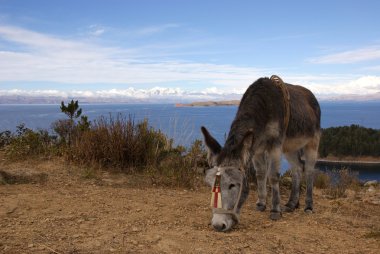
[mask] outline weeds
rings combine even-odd
[[[339,170],[332,170],[327,173],[322,171],[317,171],[314,177],[314,188],[322,189],[324,194],[330,198],[334,199],[344,197],[346,196],[346,189],[353,189],[354,191],[358,191],[360,187],[360,183],[356,173],[351,171],[346,168]],[[291,171],[287,170],[281,177],[281,185],[287,189],[290,189],[292,184],[291,177]],[[300,187],[302,191],[306,187],[304,178],[302,178]]]
[[[25,157],[40,156],[46,156],[50,155],[54,150],[54,137],[49,135],[49,134],[46,130],[42,130],[34,131],[28,128],[26,128],[24,124],[19,124],[21,125],[17,126],[16,134],[7,133],[6,136],[4,148],[6,157],[13,160],[25,159]]]
[[[365,238],[380,238],[380,230],[375,230],[377,231],[372,231],[364,235]]]
[[[324,172],[320,171],[318,171],[315,176],[314,185],[316,188],[321,189],[328,189],[326,188],[330,187],[330,182],[331,180],[329,175]]]
[[[102,168],[106,168],[119,169],[124,172],[129,173],[134,173],[138,172],[148,174],[152,180],[152,184],[158,184],[189,187],[194,186],[196,180],[198,168],[203,167],[206,163],[206,156],[200,140],[196,141],[188,151],[182,146],[174,146],[173,141],[160,131],[149,126],[147,120],[136,123],[132,117],[126,117],[119,114],[114,118],[111,114],[108,118],[102,117],[95,121],[89,130],[82,132],[73,139],[73,142],[67,153],[70,160],[83,165],[90,166],[96,165]]]
[[[344,197],[346,197],[346,190],[348,189],[352,189],[356,191],[358,190],[360,186],[360,182],[359,181],[356,173],[351,171],[346,168],[344,168],[340,170],[333,170],[329,172],[330,183],[328,187],[324,190],[324,194],[333,199]]]

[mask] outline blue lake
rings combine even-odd
[[[136,121],[148,119],[150,124],[155,128],[160,129],[170,137],[174,139],[176,143],[188,146],[196,139],[201,139],[200,126],[206,126],[218,141],[223,144],[231,123],[237,110],[237,106],[201,107],[176,107],[172,104],[84,104],[80,105],[83,110],[83,114],[87,115],[92,121],[102,115],[107,116],[111,113],[114,117],[119,113],[127,116],[131,115]],[[322,115],[321,124],[323,128],[355,124],[376,129],[380,129],[380,102],[351,103],[345,102],[321,102]],[[52,122],[59,119],[64,119],[65,115],[60,112],[59,105],[0,105],[0,131],[9,130],[14,131],[16,126],[24,122],[28,128],[37,129],[49,129]],[[359,173],[360,179],[376,179],[380,180],[380,169],[367,172]],[[287,162],[283,161],[282,169],[287,168]]]

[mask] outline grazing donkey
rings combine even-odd
[[[301,174],[304,170],[306,177],[306,191],[305,212],[313,212],[313,176],[321,132],[320,127],[320,107],[314,95],[307,89],[303,87],[284,83],[279,77],[273,76],[269,78],[260,78],[249,87],[243,96],[227,137],[224,148],[213,138],[205,127],[201,127],[208,153],[208,162],[213,168],[206,171],[206,180],[213,188],[212,204],[213,208],[212,226],[218,231],[226,231],[239,221],[240,210],[248,195],[249,189],[247,178],[245,172],[249,164],[253,163],[256,173],[258,192],[258,199],[256,203],[256,209],[263,212],[266,208],[266,200],[267,194],[266,185],[268,177],[272,191],[272,205],[270,213],[270,219],[275,220],[281,219],[280,196],[279,190],[280,164],[281,154],[283,153],[291,166],[292,174],[292,187],[289,200],[285,206],[285,212],[291,212],[299,206],[299,198]]]

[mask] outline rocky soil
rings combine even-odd
[[[9,163],[1,162],[0,167],[0,201],[0,253],[380,253],[380,192],[379,187],[364,188],[356,192],[350,190],[347,197],[333,200],[326,198],[320,190],[315,191],[315,213],[308,215],[301,208],[290,214],[283,214],[282,220],[274,222],[269,220],[269,211],[259,212],[254,210],[256,194],[253,190],[242,212],[241,224],[228,233],[214,232],[209,223],[211,218],[209,206],[210,190],[205,186],[195,190],[178,189],[150,186],[149,179],[137,176],[128,176],[118,173],[97,172],[68,165],[59,160],[37,162]],[[283,191],[282,201],[285,202],[288,194]]]

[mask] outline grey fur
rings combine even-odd
[[[320,128],[320,107],[314,95],[306,88],[285,83],[286,88],[290,95],[290,114],[288,127],[286,124],[286,99],[281,88],[268,78],[260,78],[249,87],[243,96],[236,115],[232,123],[226,142],[223,147],[212,137],[205,127],[201,128],[208,151],[209,166],[216,166],[222,168],[228,168],[222,175],[222,196],[226,206],[233,206],[237,198],[236,190],[227,188],[232,184],[238,184],[242,176],[247,183],[246,172],[252,163],[255,167],[258,187],[258,199],[256,203],[257,210],[264,211],[266,207],[266,199],[267,195],[266,184],[268,178],[272,189],[271,219],[276,220],[281,217],[279,181],[280,159],[283,152],[292,167],[292,190],[285,211],[292,211],[299,206],[299,194],[301,174],[305,170],[306,182],[306,192],[305,211],[310,213],[313,209],[313,200],[312,196],[314,167],[317,157],[318,146],[321,133]],[[216,230],[223,231],[230,229],[233,225],[230,215],[213,214],[212,224]],[[216,168],[207,172],[206,181],[212,186]],[[247,188],[239,201],[239,213],[248,193],[248,184]],[[305,163],[300,160],[300,155],[304,156]]]
[[[232,210],[234,207],[241,187],[243,188],[237,208],[237,213],[240,213],[242,207],[249,194],[249,188],[247,178],[240,170],[233,168],[226,168],[223,173],[221,180],[222,202],[224,209],[228,210]],[[224,231],[228,230],[238,222],[234,221],[231,215],[227,214],[218,214],[213,216],[212,224],[215,229],[219,231]],[[212,187],[213,186],[217,169],[215,166],[214,168],[207,170],[205,179],[208,184]],[[242,182],[244,186],[240,186]]]

